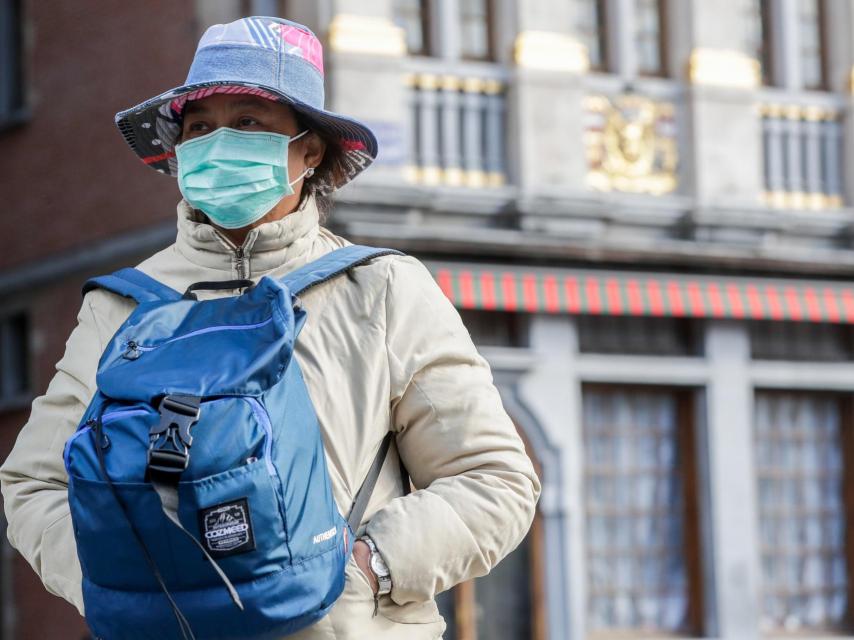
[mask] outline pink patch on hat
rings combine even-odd
[[[322,46],[319,40],[312,34],[306,31],[290,25],[284,24],[279,24],[280,33],[285,45],[284,53],[291,55],[295,55],[307,61],[317,68],[322,76],[324,72],[323,61]]]
[[[366,146],[363,142],[358,140],[354,140],[342,139],[340,142],[344,150],[349,151],[357,150],[358,151],[362,151],[366,150]]]
[[[249,87],[238,85],[217,85],[219,86],[201,88],[183,95],[173,100],[170,104],[171,109],[177,114],[181,114],[186,102],[196,100],[202,99],[214,94],[246,94],[260,97],[277,102],[281,101],[279,96],[262,89]]]

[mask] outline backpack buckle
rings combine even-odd
[[[189,429],[198,421],[200,414],[200,398],[192,396],[169,395],[164,397],[160,404],[159,410],[161,418],[159,422],[151,428],[149,433],[150,443],[147,456],[147,466],[149,471],[171,474],[180,474],[188,467],[190,455],[189,451],[193,440]]]

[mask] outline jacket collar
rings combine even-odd
[[[281,266],[286,263],[307,253],[319,231],[319,216],[315,198],[311,196],[306,198],[300,208],[281,219],[261,224],[249,232],[242,247],[237,247],[207,221],[205,216],[182,199],[177,206],[178,219],[177,250],[187,259],[200,266],[231,272],[234,277],[248,278]]]

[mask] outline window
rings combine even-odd
[[[665,59],[663,9],[663,0],[635,0],[635,26],[634,33],[639,75],[654,76],[663,76],[665,72]]]
[[[0,406],[7,403],[17,401],[26,396],[29,389],[28,354],[28,325],[25,313],[19,313],[0,319]]]
[[[395,0],[393,10],[395,23],[404,29],[408,53],[412,55],[430,55],[429,24],[429,9],[428,2],[424,0]]]
[[[801,69],[804,89],[821,90],[826,89],[826,57],[824,47],[824,3],[820,0],[799,0],[798,5],[800,56]]]
[[[744,26],[744,32],[745,52],[760,63],[760,72],[763,84],[770,85],[774,83],[774,72],[772,54],[771,2],[767,0],[741,0],[741,11],[744,18],[741,22]]]
[[[854,330],[848,325],[821,323],[772,321],[756,321],[750,323],[751,350],[752,358],[766,360],[841,362],[854,360]]]
[[[588,53],[590,68],[599,71],[604,71],[607,67],[606,30],[604,0],[577,0],[576,30]]]
[[[22,0],[0,0],[0,129],[15,123],[23,117],[25,105],[23,61],[22,22]]]
[[[690,319],[678,318],[633,317],[619,316],[587,316],[578,316],[579,347],[582,353],[674,356],[685,356],[700,355],[701,343],[697,322]]]
[[[462,309],[459,313],[474,343],[479,346],[528,347],[528,333],[529,317],[525,314],[510,312],[473,310]]]
[[[848,399],[828,394],[759,391],[755,401],[755,428],[762,576],[762,627],[764,632],[827,632],[847,630],[848,580],[846,544],[845,505],[851,501],[851,491],[844,491],[846,470],[850,466],[851,428],[844,416],[851,412]]]
[[[583,412],[588,600],[588,630],[592,633],[615,632],[688,635],[699,632],[701,589],[698,544],[699,537],[696,501],[691,395],[687,392],[648,388],[588,386],[583,390]]]
[[[488,638],[492,640],[513,640],[538,637],[533,632],[534,605],[531,584],[532,539],[537,534],[532,531],[515,550],[498,564],[487,576],[461,584],[436,599],[447,626],[443,640],[461,640],[465,638]]]
[[[443,640],[470,640],[476,638],[495,640],[545,640],[547,635],[544,608],[540,605],[545,601],[543,569],[543,538],[542,521],[538,513],[529,532],[520,545],[497,565],[487,576],[463,583],[437,596],[437,603],[447,625]],[[543,477],[543,470],[532,452],[523,432],[519,431],[539,477]]]
[[[488,0],[459,0],[459,6],[461,57],[465,59],[476,60],[492,60],[494,56],[492,37],[492,3]]]

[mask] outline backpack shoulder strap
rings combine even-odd
[[[323,256],[284,276],[281,281],[287,285],[293,296],[300,295],[308,289],[339,276],[355,267],[368,262],[374,258],[385,255],[405,255],[401,252],[393,249],[371,247],[360,245],[350,245],[332,251]]]
[[[94,289],[101,288],[134,300],[138,303],[153,301],[168,301],[181,300],[182,294],[139,270],[134,268],[124,268],[111,274],[97,277],[88,280],[84,285],[82,291],[83,295]]]

